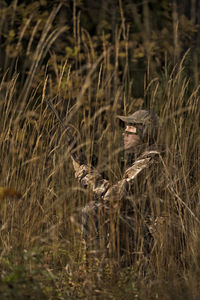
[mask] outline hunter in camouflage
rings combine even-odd
[[[125,130],[123,134],[125,156],[128,163],[127,168],[122,179],[113,185],[99,173],[97,169],[85,164],[81,165],[74,161],[75,176],[84,187],[89,189],[94,195],[93,200],[88,203],[83,209],[83,220],[84,236],[88,249],[92,251],[98,251],[104,255],[109,252],[109,257],[117,257],[122,264],[132,263],[136,257],[143,257],[152,251],[155,246],[156,235],[158,232],[158,223],[162,225],[163,221],[169,214],[169,206],[165,200],[166,192],[168,189],[168,180],[163,159],[164,152],[163,147],[159,147],[156,142],[159,124],[159,119],[156,114],[147,110],[139,110],[129,116],[119,116],[117,117],[125,123]]]

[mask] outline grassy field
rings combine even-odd
[[[20,73],[15,72],[14,61],[2,77],[0,85],[0,161],[1,169],[0,186],[13,188],[22,194],[20,199],[5,196],[0,201],[0,299],[153,299],[199,299],[200,289],[199,283],[200,209],[200,150],[200,138],[199,131],[200,123],[199,86],[191,90],[189,77],[184,67],[185,60],[190,54],[186,53],[182,61],[169,73],[166,61],[166,69],[144,86],[145,99],[132,97],[132,87],[135,79],[129,77],[127,57],[123,70],[119,70],[119,35],[111,48],[102,42],[102,47],[105,51],[98,58],[94,52],[94,48],[84,30],[80,38],[83,42],[83,51],[87,59],[81,68],[77,57],[77,68],[73,68],[67,58],[62,65],[57,65],[57,58],[52,54],[49,61],[41,71],[41,61],[53,41],[53,36],[49,35],[52,20],[57,11],[53,11],[31,60],[29,56],[29,71],[25,81]],[[94,152],[98,158],[97,168],[103,170],[112,182],[116,182],[122,175],[118,161],[117,150],[121,141],[121,128],[116,119],[116,114],[128,114],[143,106],[147,98],[150,108],[157,112],[161,119],[160,142],[170,148],[172,155],[168,160],[168,169],[169,173],[177,152],[181,158],[181,166],[178,172],[183,179],[182,185],[177,187],[176,193],[168,202],[176,200],[183,231],[185,235],[185,245],[181,266],[165,251],[156,253],[156,264],[150,264],[146,274],[139,273],[135,265],[121,269],[115,261],[101,261],[96,259],[89,268],[86,264],[85,247],[81,231],[81,217],[80,210],[92,197],[89,193],[80,187],[74,176],[74,172],[68,148],[66,135],[45,102],[45,98],[50,98],[57,109],[78,139],[79,143],[83,148],[89,162]],[[124,35],[125,58],[127,54],[128,38]],[[163,231],[162,242],[167,241],[166,231]],[[48,70],[50,62],[54,72],[54,77]]]

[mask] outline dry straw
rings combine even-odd
[[[83,206],[93,198],[92,194],[79,186],[75,178],[65,135],[60,128],[57,121],[48,109],[43,100],[47,97],[53,98],[54,104],[77,135],[89,161],[94,153],[98,158],[97,168],[104,171],[111,182],[117,182],[122,174],[119,162],[120,128],[115,119],[116,114],[124,114],[137,109],[136,102],[132,97],[132,86],[134,79],[129,78],[127,66],[119,77],[119,63],[120,39],[128,43],[124,22],[120,30],[123,34],[118,33],[113,48],[103,44],[104,52],[98,58],[88,34],[79,28],[80,24],[76,22],[77,42],[83,52],[87,53],[85,64],[90,67],[83,70],[77,55],[77,69],[72,68],[66,59],[59,74],[56,60],[54,64],[59,90],[55,95],[56,84],[44,73],[44,80],[38,88],[33,89],[32,84],[42,60],[54,41],[66,28],[52,30],[52,23],[61,5],[53,10],[47,21],[33,55],[33,60],[22,90],[18,92],[19,78],[12,69],[13,75],[8,82],[6,72],[0,83],[0,140],[1,186],[13,186],[23,195],[18,201],[7,199],[0,212],[1,227],[0,232],[0,257],[12,255],[18,250],[45,249],[51,250],[50,261],[42,266],[50,273],[54,287],[61,290],[66,283],[72,294],[81,293],[86,297],[88,293],[95,293],[106,297],[112,293],[112,288],[104,280],[115,283],[114,291],[120,287],[119,278],[113,270],[119,267],[117,260],[96,259],[91,269],[87,270],[85,259],[85,246],[82,237],[80,211]],[[170,178],[173,174],[173,167],[178,153],[181,162],[177,174],[183,179],[174,183],[170,198],[164,200],[177,212],[170,211],[172,227],[164,228],[160,223],[159,247],[155,246],[153,258],[144,272],[145,261],[136,261],[133,272],[129,269],[125,270],[117,269],[119,273],[132,278],[130,290],[137,295],[134,284],[140,284],[141,300],[151,293],[155,296],[155,289],[159,290],[161,295],[165,291],[172,295],[183,286],[190,295],[190,284],[194,288],[191,293],[197,299],[199,292],[197,288],[199,261],[199,196],[200,177],[199,166],[199,120],[200,116],[199,95],[199,87],[189,93],[189,79],[183,76],[185,56],[180,64],[163,81],[155,78],[148,84],[145,92],[150,100],[150,105],[160,116],[162,122],[159,140],[169,150],[165,159],[166,172]],[[171,230],[176,222],[182,225],[180,229],[185,235],[183,242],[181,234],[174,237],[175,242],[171,246],[167,242],[169,235],[177,234]],[[34,37],[38,29],[38,22],[33,29],[27,48],[27,56],[31,50]],[[176,250],[182,244],[181,257],[172,257]],[[27,21],[18,41],[19,46],[30,20]],[[38,94],[42,86],[43,90],[42,101]],[[166,290],[170,279],[171,290]],[[63,86],[62,92],[66,97],[60,97]],[[76,290],[71,287],[76,286]]]

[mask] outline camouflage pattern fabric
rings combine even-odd
[[[168,191],[172,181],[168,178],[166,167],[164,164],[161,152],[158,150],[151,150],[143,153],[131,166],[127,168],[122,179],[113,185],[107,180],[102,177],[98,170],[86,165],[75,166],[75,175],[83,186],[93,193],[93,199],[82,210],[84,238],[90,253],[99,253],[104,256],[116,257],[121,261],[129,264],[139,257],[143,257],[154,250],[156,246],[159,248],[162,243],[163,251],[166,247],[166,243],[162,240],[169,226],[170,221],[172,224],[172,217],[169,217],[174,201],[169,203]]]

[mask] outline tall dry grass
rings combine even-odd
[[[199,86],[191,92],[189,86],[189,79],[184,69],[184,60],[169,73],[165,71],[161,78],[155,78],[146,85],[144,93],[148,99],[149,107],[157,112],[161,119],[160,142],[170,149],[166,167],[167,172],[173,172],[172,166],[177,152],[182,161],[177,174],[182,178],[181,185],[175,187],[168,202],[176,200],[177,216],[185,237],[184,253],[179,264],[165,251],[158,251],[146,274],[138,274],[135,266],[116,270],[115,260],[104,263],[97,259],[91,268],[87,269],[85,258],[85,246],[82,238],[80,209],[92,198],[91,194],[79,186],[75,178],[65,134],[46,104],[45,98],[51,98],[55,106],[78,139],[85,152],[89,163],[94,153],[98,158],[97,167],[106,174],[111,182],[116,182],[122,176],[117,151],[121,141],[121,129],[115,118],[116,114],[127,114],[143,106],[143,100],[132,98],[132,88],[134,84],[134,75],[131,79],[128,69],[128,34],[124,25],[116,33],[115,41],[111,48],[102,36],[102,54],[98,59],[95,47],[88,33],[80,28],[79,21],[75,19],[77,44],[81,53],[85,55],[84,65],[79,54],[76,58],[76,67],[70,65],[70,60],[66,58],[62,66],[58,65],[55,56],[51,56],[55,73],[54,78],[48,72],[48,63],[42,81],[39,86],[33,88],[32,83],[47,50],[64,28],[50,32],[57,9],[51,14],[35,51],[29,74],[24,82],[20,82],[21,78],[20,74],[16,74],[14,67],[7,72],[0,82],[0,154],[1,172],[0,185],[13,187],[22,193],[21,199],[3,199],[0,204],[0,238],[1,294],[11,300],[14,294],[25,298],[27,294],[33,298],[40,294],[41,299],[75,299],[79,298],[102,299],[158,298],[167,299],[198,299],[199,291],[199,229],[200,225],[199,210],[199,188],[200,184],[199,159],[199,121],[200,117]],[[120,56],[121,46],[125,54],[125,68],[120,67]],[[163,243],[168,239],[165,230],[161,234]],[[34,33],[35,27],[28,46],[30,49]],[[19,42],[23,39],[21,35]]]

